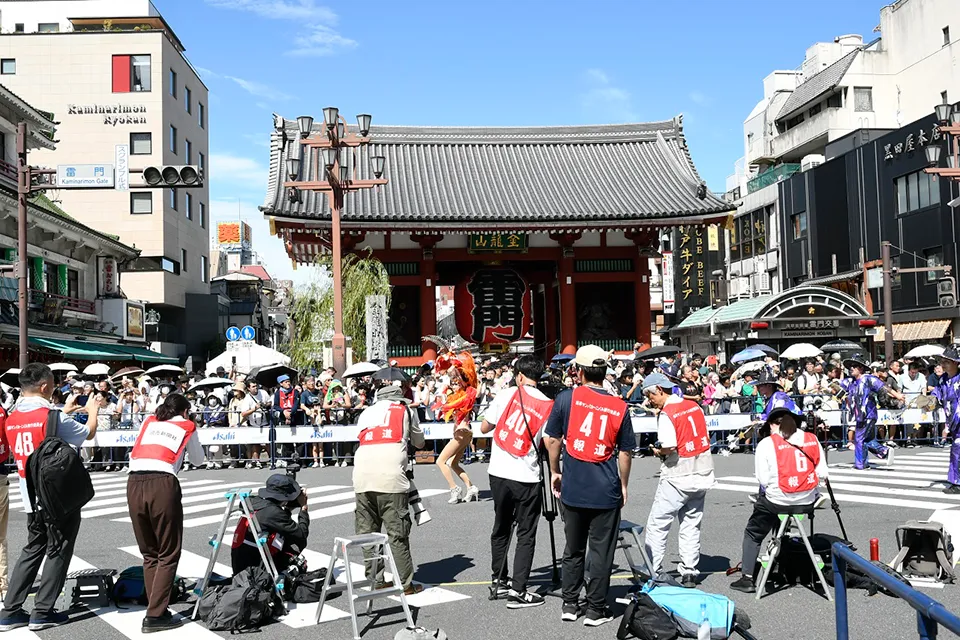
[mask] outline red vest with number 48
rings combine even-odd
[[[132,460],[146,459],[159,461],[173,465],[181,458],[191,435],[195,432],[196,428],[195,424],[188,420],[180,420],[160,421],[154,416],[149,416],[143,424],[130,454]]]
[[[511,455],[522,458],[528,454],[533,444],[533,439],[540,431],[544,425],[549,415],[553,405],[553,401],[534,398],[527,392],[523,391],[518,387],[499,420],[496,427],[494,440],[499,447]],[[520,393],[525,394],[521,405]]]
[[[579,460],[587,462],[604,462],[613,455],[619,429],[627,409],[627,403],[620,398],[601,392],[594,391],[587,387],[577,387],[572,393],[568,428],[566,436],[566,449],[568,454]]]
[[[680,457],[694,457],[710,450],[710,443],[705,418],[703,412],[695,402],[684,399],[679,402],[668,404],[663,407],[662,411],[671,421],[674,426],[677,442],[677,452]]]
[[[19,477],[24,479],[27,459],[41,443],[45,436],[46,425],[49,408],[41,407],[36,409],[25,411],[14,410],[6,419],[6,437],[8,446],[12,451],[16,464]]]
[[[798,493],[814,489],[820,483],[815,469],[820,461],[820,451],[816,437],[812,433],[802,432],[804,441],[802,445],[796,446],[788,442],[778,434],[771,434],[771,439],[775,448],[777,463],[779,488],[785,493]]]
[[[383,424],[366,428],[358,436],[360,445],[392,443],[399,443],[403,438],[404,417],[406,413],[406,408],[404,404],[395,403],[388,408],[384,416]]]

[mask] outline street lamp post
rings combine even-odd
[[[302,154],[310,154],[310,163],[303,163],[301,158],[291,157],[287,159],[285,169],[288,180],[284,183],[289,200],[298,201],[300,191],[326,192],[331,212],[331,232],[332,270],[334,301],[334,334],[332,339],[333,365],[339,374],[346,369],[346,341],[343,329],[343,290],[341,276],[342,251],[341,244],[341,213],[345,194],[375,187],[388,182],[382,178],[385,162],[384,156],[371,156],[372,171],[376,179],[358,180],[355,160],[351,177],[348,158],[349,150],[370,143],[369,131],[372,118],[369,114],[357,115],[357,132],[350,131],[336,107],[325,107],[323,111],[323,129],[318,133],[313,132],[313,116],[301,116],[297,118]],[[310,167],[312,175],[300,176],[303,167]]]
[[[940,145],[932,144],[927,145],[924,150],[929,166],[923,170],[927,173],[947,178],[956,181],[960,181],[960,107],[954,107],[946,103],[935,106],[935,111],[939,126],[939,131],[944,135],[947,153],[947,167],[938,167],[943,149]]]

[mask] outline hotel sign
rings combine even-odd
[[[148,108],[144,105],[104,104],[91,104],[85,105],[67,104],[67,115],[103,115],[103,125],[115,126],[125,124],[147,124],[145,114]]]

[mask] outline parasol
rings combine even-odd
[[[789,347],[782,353],[780,357],[787,360],[798,360],[804,358],[809,358],[814,357],[822,353],[821,349],[809,343],[797,343]]]

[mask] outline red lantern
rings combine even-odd
[[[475,344],[509,343],[522,339],[529,330],[531,319],[531,292],[523,277],[513,269],[497,268],[481,268],[456,286],[454,299],[457,330],[464,339]]]

